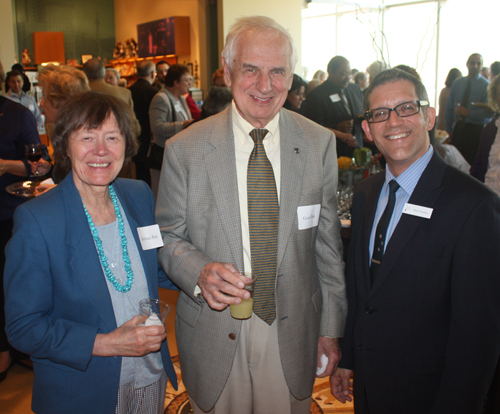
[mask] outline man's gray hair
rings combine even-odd
[[[84,72],[89,80],[98,79],[104,79],[106,70],[104,65],[98,58],[93,58],[84,63],[83,68],[82,68]]]
[[[276,39],[281,38],[285,40],[288,46],[287,55],[289,57],[290,73],[293,73],[296,64],[298,60],[298,54],[293,39],[287,30],[286,30],[274,20],[268,17],[262,16],[252,16],[238,19],[230,28],[229,32],[226,38],[226,43],[221,55],[225,60],[230,70],[232,70],[232,64],[235,58],[239,42],[243,35],[247,35],[252,38],[261,34],[268,34]]]
[[[114,72],[116,77],[119,81],[121,79],[121,75],[120,75],[119,71],[113,68],[106,68],[106,72],[109,71],[113,72],[113,74]]]
[[[140,77],[146,77],[150,76],[151,73],[155,71],[155,65],[153,61],[149,60],[145,60],[140,62],[137,64],[137,75]]]

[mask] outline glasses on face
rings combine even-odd
[[[365,119],[370,123],[374,123],[383,122],[389,119],[392,111],[395,111],[399,117],[408,117],[419,113],[422,106],[428,106],[430,102],[426,101],[415,100],[402,103],[393,108],[379,108],[371,110],[365,112]]]
[[[182,81],[187,82],[191,82],[193,78],[189,76],[190,77],[185,77],[181,78]]]

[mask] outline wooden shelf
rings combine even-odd
[[[164,60],[170,65],[177,63],[177,55],[163,55],[165,56],[160,56],[141,58],[124,58],[114,59],[110,60],[110,65],[119,72],[121,77],[125,78],[132,77],[136,77],[137,73],[136,66],[138,62],[146,60],[152,60],[155,64],[159,61]]]

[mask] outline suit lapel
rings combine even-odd
[[[284,256],[285,251],[297,213],[297,208],[301,196],[307,148],[303,138],[303,129],[287,111],[282,110],[280,113],[280,156],[281,172],[280,195],[279,220],[277,261],[277,268],[279,268]]]
[[[402,214],[401,218],[392,235],[386,249],[377,280],[371,292],[371,296],[380,287],[394,266],[405,247],[425,218],[418,217],[407,214]],[[419,180],[409,200],[409,203],[426,207],[433,208],[438,198],[442,191],[441,185],[444,172],[446,168],[446,164],[434,150],[434,154]]]
[[[222,121],[209,137],[208,142],[210,149],[205,155],[205,162],[214,200],[217,206],[219,212],[225,212],[220,217],[222,226],[226,235],[226,238],[236,262],[235,264],[238,269],[243,269],[243,253],[241,225],[237,179],[234,136],[233,132],[231,112],[231,105],[220,115]]]
[[[71,172],[59,186],[64,187],[63,195],[64,199],[66,215],[66,226],[67,230],[66,239],[66,243],[74,250],[69,260],[70,266],[73,272],[72,276],[78,280],[82,291],[110,331],[116,328],[116,322],[109,293],[95,246],[83,208],[80,196],[74,184],[72,173]]]

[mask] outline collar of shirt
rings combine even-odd
[[[27,96],[25,92],[21,90],[19,94],[11,92],[13,91],[9,89],[9,91],[5,93],[5,95],[11,97],[16,98],[20,101],[24,96]]]
[[[256,128],[243,118],[243,117],[239,112],[233,99],[231,106],[232,112],[233,125],[235,129],[234,133],[235,137],[239,141],[243,148],[247,149],[248,146],[253,149],[254,145],[253,139],[249,135],[251,131]],[[266,152],[275,148],[279,143],[279,136],[278,132],[279,124],[279,113],[264,127],[269,131],[263,141],[263,144],[266,149]]]
[[[402,190],[411,196],[419,180],[421,175],[427,166],[431,158],[434,151],[432,145],[429,145],[428,150],[415,162],[396,178],[394,177],[389,168],[386,168],[385,181],[381,194],[387,192],[388,197],[388,187],[389,183],[392,179],[396,179],[401,188],[398,191]]]
[[[389,182],[394,178],[400,186],[396,193],[396,201],[391,219],[387,229],[384,251],[387,246],[394,231],[401,217],[405,205],[409,200],[421,176],[431,159],[434,151],[433,147],[430,144],[429,147],[422,157],[421,157],[396,178],[387,167],[385,171],[385,181],[380,193],[375,216],[371,232],[369,248],[369,259],[373,254],[373,244],[377,225],[387,205],[389,194]]]

